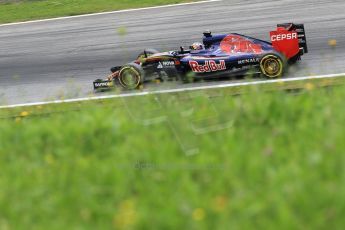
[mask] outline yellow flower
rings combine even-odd
[[[114,215],[113,220],[113,224],[115,229],[125,229],[131,226],[135,225],[137,218],[137,213],[135,209],[135,204],[133,200],[124,200],[119,206],[119,211]]]
[[[282,86],[286,84],[285,83],[284,81],[279,81],[277,82],[278,86]]]
[[[27,111],[22,111],[20,114],[21,117],[25,117],[29,115],[29,112]]]
[[[305,89],[311,91],[309,90],[313,90],[315,88],[314,84],[310,83],[306,83],[305,85]]]
[[[204,210],[205,209],[199,208],[198,208],[194,210],[192,215],[194,220],[197,221],[201,221],[205,218],[206,214]]]
[[[337,40],[335,39],[331,39],[328,41],[328,45],[332,47],[336,47],[337,45]]]

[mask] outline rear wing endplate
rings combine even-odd
[[[303,54],[306,53],[308,53],[308,48],[306,34],[304,24],[285,23],[284,23],[282,24],[278,24],[277,27],[280,28],[284,28],[289,31],[293,31],[297,32],[298,38],[299,47],[302,49],[303,49]]]

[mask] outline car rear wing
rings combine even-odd
[[[303,24],[286,23],[282,24],[278,24],[277,27],[282,27],[290,31],[296,31],[298,35],[299,45],[300,48],[303,48],[303,53],[308,53],[308,48],[306,34],[304,24]]]
[[[306,53],[308,53],[308,48],[304,24],[285,23],[283,24],[277,24],[277,31],[271,31],[270,35],[272,44],[275,49],[285,55],[289,59],[297,56],[301,56]]]

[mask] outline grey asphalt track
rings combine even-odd
[[[291,22],[305,23],[308,39],[310,52],[296,68],[297,70],[288,77],[299,76],[338,73],[345,73],[345,0],[339,0],[228,0],[224,1],[185,6],[176,6],[167,8],[118,13],[16,25],[0,26],[0,105],[42,101],[61,98],[85,97],[92,93],[92,81],[97,78],[102,78],[108,74],[111,66],[120,65],[133,60],[139,52],[146,48],[155,48],[159,50],[177,49],[181,45],[189,46],[192,42],[200,40],[205,29],[210,29],[215,33],[238,32],[263,39],[269,40],[268,32],[273,29],[277,23]],[[328,39],[336,39],[338,43],[335,49],[328,45]],[[176,83],[166,87],[185,87],[190,85]],[[195,85],[209,84],[221,84],[221,81],[199,83]],[[126,28],[126,35],[119,34],[119,28]]]

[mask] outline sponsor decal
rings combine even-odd
[[[297,32],[292,32],[290,33],[274,34],[271,35],[271,40],[272,42],[279,41],[290,40],[297,39],[298,37],[298,36]]]
[[[272,43],[272,45],[274,49],[282,54],[284,54],[287,59],[291,58],[298,54],[300,51],[299,44],[298,33],[294,31],[290,31],[283,29],[278,28],[277,31],[272,31],[270,32],[270,36]]]
[[[259,44],[257,44],[246,38],[238,35],[228,35],[221,41],[220,46],[221,50],[226,53],[228,54],[245,53],[262,53],[262,46]]]
[[[95,85],[93,86],[98,87],[108,87],[112,86],[112,82],[97,82],[93,84]]]
[[[210,61],[205,61],[205,63],[204,65],[200,65],[197,61],[189,61],[189,64],[193,72],[197,73],[214,72],[223,70],[227,70],[226,69],[225,61],[224,60],[220,60],[218,65],[215,60],[208,60]]]
[[[249,58],[251,59],[246,59],[240,60],[239,59],[238,64],[242,65],[244,64],[248,64],[259,63],[260,61],[260,59],[258,58]]]
[[[173,61],[160,61],[157,67],[159,69],[161,69],[165,67],[170,67],[175,66],[175,62]]]

